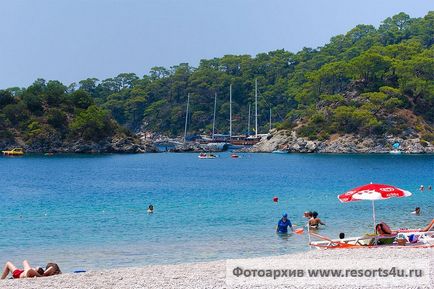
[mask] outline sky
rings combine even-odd
[[[296,52],[304,47],[315,47],[324,45],[332,36],[346,32],[358,24],[371,24],[378,27],[383,19],[403,11],[413,17],[421,17],[434,8],[433,0],[290,0],[0,0],[0,88],[29,86],[35,79],[59,80],[67,84],[91,77],[95,77],[101,80],[125,72],[133,72],[142,77],[154,66],[171,66],[186,62],[195,67],[201,59],[220,57],[227,54],[255,54],[280,49]]]

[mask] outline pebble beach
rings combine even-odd
[[[58,289],[62,288],[69,289],[101,289],[114,288],[118,289],[155,288],[267,288],[271,286],[228,286],[226,282],[226,264],[225,260],[209,262],[168,265],[153,265],[138,267],[93,271],[77,274],[64,274],[56,276],[30,279],[8,280],[1,280],[0,288],[17,289]],[[266,262],[275,263],[290,259],[305,258],[311,259],[313,264],[318,260],[346,259],[353,259],[356,263],[358,258],[377,259],[387,258],[397,259],[408,259],[416,261],[421,260],[430,260],[428,271],[431,282],[429,286],[421,286],[416,283],[409,286],[398,287],[399,288],[433,288],[434,274],[434,248],[409,249],[385,248],[376,248],[372,249],[334,250],[312,250],[308,252],[266,258]],[[334,287],[326,287],[322,286],[317,288],[364,288],[366,287],[344,285],[337,277]],[[272,288],[312,288],[312,286],[307,287],[301,286],[290,287],[286,286],[278,286]],[[397,288],[397,287],[382,287],[383,288]]]

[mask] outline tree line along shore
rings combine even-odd
[[[269,133],[270,110],[272,114],[272,137],[288,136],[276,146],[291,144],[291,137],[302,138],[305,143],[326,144],[343,137],[349,140],[373,139],[373,147],[383,146],[385,151],[394,139],[411,142],[415,152],[431,152],[434,144],[434,10],[420,18],[410,18],[406,13],[400,13],[384,20],[378,28],[371,25],[358,25],[345,34],[332,37],[329,43],[317,48],[304,48],[295,54],[281,49],[253,56],[247,55],[228,55],[218,58],[201,60],[197,68],[184,63],[167,68],[155,67],[142,77],[132,73],[122,73],[115,77],[102,80],[90,78],[67,85],[55,80],[38,79],[27,88],[13,87],[0,90],[0,150],[18,146],[30,152],[135,152],[156,151],[151,143],[141,141],[136,134],[142,132],[171,137],[183,135],[187,95],[190,94],[189,132],[193,134],[211,134],[213,119],[214,97],[217,93],[215,129],[217,133],[227,133],[229,124],[229,97],[228,87],[232,85],[232,128],[235,133],[246,134],[250,106],[254,104],[254,87],[256,79],[259,88],[258,109],[259,133]],[[304,151],[293,144],[291,151]],[[321,152],[320,148],[307,152]],[[261,150],[263,143],[254,149]],[[381,143],[380,139],[391,140]]]

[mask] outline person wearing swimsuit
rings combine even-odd
[[[318,218],[318,213],[314,211],[313,213],[312,211],[311,218],[309,220],[309,225],[311,229],[319,229],[319,224],[324,225],[326,224],[322,222],[320,218]]]
[[[32,268],[27,260],[23,260],[23,269],[17,268],[13,263],[9,261],[5,264],[1,279],[5,279],[11,272],[14,279],[25,278],[41,277],[55,275],[62,273],[59,267],[56,263],[48,263],[45,270],[41,268]]]
[[[12,274],[13,279],[24,278],[40,277],[42,276],[39,272],[38,274],[38,269],[34,268],[32,268],[27,260],[23,260],[23,269],[20,269],[15,266],[12,262],[7,262],[4,267],[3,273],[1,277],[1,279],[5,279],[8,275],[9,273],[13,273]]]

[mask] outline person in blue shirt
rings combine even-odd
[[[288,233],[288,227],[290,227],[292,232],[294,230],[292,226],[291,222],[288,218],[288,216],[285,212],[282,217],[279,221],[277,227],[277,233],[281,233],[283,234]]]

